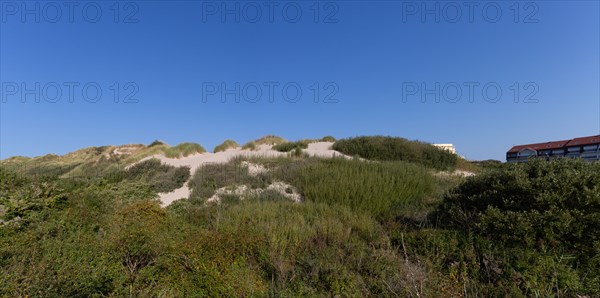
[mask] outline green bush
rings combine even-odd
[[[221,144],[215,147],[213,151],[214,152],[221,152],[231,148],[235,148],[239,147],[239,144],[233,140],[230,140],[228,139]]]
[[[280,152],[289,152],[296,149],[304,149],[308,148],[309,141],[299,141],[297,142],[288,142],[279,144],[272,147],[272,149],[273,149]]]
[[[403,161],[416,163],[440,170],[449,170],[454,169],[457,163],[458,159],[457,155],[429,144],[417,141],[410,141],[402,138],[378,136],[368,137],[367,136],[338,140],[333,145],[333,149],[350,156],[358,156],[367,159],[382,161]]]
[[[535,289],[549,295],[558,295],[570,292],[600,293],[600,217],[600,163],[589,163],[579,160],[564,160],[551,161],[534,160],[524,164],[511,164],[502,169],[489,171],[469,179],[447,195],[438,211],[431,216],[447,227],[474,234],[497,246],[505,247],[515,253],[504,258],[503,271],[515,270],[523,274],[527,273],[522,290]],[[566,274],[554,283],[550,280],[556,276],[547,275],[548,266]],[[543,258],[544,262],[534,265],[528,264],[532,258]],[[551,289],[541,289],[542,285]]]
[[[322,142],[334,142],[337,140],[332,136],[326,136],[322,138],[319,140]]]
[[[193,154],[206,152],[206,150],[200,145],[196,143],[181,143],[174,147],[170,147],[165,150],[165,156],[171,158],[179,158],[188,156]]]
[[[17,228],[21,228],[33,222],[41,220],[46,217],[49,209],[63,207],[66,200],[66,196],[63,190],[55,183],[46,179],[42,180],[31,180],[3,167],[0,167],[0,220]]]
[[[592,241],[596,238],[600,240],[600,229],[592,228],[600,222],[600,165],[574,160],[557,160],[555,161],[534,161],[523,164],[512,164],[504,170],[487,172],[468,180],[450,193],[445,199],[439,213],[448,224],[487,235],[508,244],[531,247],[543,239],[544,245],[557,246],[566,245],[578,250],[587,250],[593,247]]]
[[[150,159],[131,166],[126,172],[125,177],[128,179],[141,179],[149,183],[156,192],[169,192],[181,187],[190,177],[190,167],[175,167],[161,163],[161,161],[157,159]]]

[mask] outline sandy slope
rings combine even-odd
[[[195,154],[178,159],[168,158],[162,154],[155,155],[144,158],[139,162],[154,158],[161,160],[161,161],[166,164],[178,167],[183,166],[189,166],[193,175],[198,168],[206,164],[225,163],[237,156],[254,157],[274,157],[285,156],[289,153],[284,153],[274,150],[268,145],[259,145],[256,150],[242,150],[241,148],[229,149],[223,152]],[[316,142],[308,145],[308,148],[302,151],[312,156],[332,158],[331,157],[349,157],[341,153],[330,149],[334,142]],[[167,206],[176,200],[183,198],[188,198],[190,194],[190,189],[185,182],[184,186],[171,192],[159,194],[162,207]]]

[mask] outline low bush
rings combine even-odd
[[[442,205],[431,217],[444,226],[481,238],[480,242],[507,250],[512,253],[496,251],[497,265],[503,279],[521,278],[521,291],[540,291],[546,295],[563,295],[567,293],[600,293],[600,214],[600,163],[589,163],[579,160],[565,160],[550,161],[535,160],[524,164],[510,164],[499,170],[488,171],[469,179],[447,195]],[[500,279],[481,268],[481,276],[486,279]],[[554,270],[565,274],[550,276],[546,270]],[[475,247],[483,253],[489,251],[489,246]]]
[[[296,149],[304,149],[308,148],[309,141],[299,141],[297,142],[288,142],[279,144],[272,147],[272,149],[273,149],[280,152],[289,152]]]
[[[332,136],[326,136],[322,138],[319,140],[322,142],[334,142],[337,140]]]
[[[25,226],[35,221],[39,221],[47,216],[48,209],[57,208],[64,205],[66,198],[65,192],[55,183],[47,178],[42,180],[25,177],[11,170],[0,167],[0,221],[18,228]]]
[[[150,159],[131,166],[126,172],[125,177],[129,179],[141,179],[147,182],[158,192],[169,192],[181,187],[190,177],[190,167],[175,167],[164,164],[163,165],[159,159]]]
[[[449,170],[454,169],[459,158],[457,155],[445,150],[436,147],[430,144],[417,141],[410,141],[404,138],[377,136],[368,136],[337,140],[333,145],[333,149],[350,156],[359,156],[366,159],[382,161],[403,161],[416,163],[440,170]]]

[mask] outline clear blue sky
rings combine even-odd
[[[504,153],[514,144],[565,139],[600,134],[600,9],[598,1],[481,2],[477,7],[468,7],[468,2],[418,2],[398,1],[280,2],[275,7],[263,1],[251,6],[244,2],[197,1],[141,1],[115,6],[114,2],[78,2],[69,8],[65,2],[2,1],[0,28],[0,77],[3,101],[0,105],[0,158],[17,155],[36,156],[49,153],[62,154],[84,147],[114,144],[149,143],[158,138],[174,145],[186,141],[202,143],[208,150],[229,137],[241,143],[272,133],[292,140],[332,135],[339,138],[363,135],[393,135],[435,143],[452,143],[467,159],[504,159]],[[294,87],[301,87],[302,95],[295,104],[285,100],[281,92],[287,83],[289,100],[296,96]],[[240,103],[235,102],[235,95],[222,93],[221,83],[229,90],[240,84]],[[94,104],[95,88],[100,87],[103,95]],[[122,102],[133,91],[137,103]],[[257,84],[263,93],[254,103],[247,100],[256,97]],[[120,87],[119,99],[115,104],[115,81]],[[493,103],[497,86],[503,95]],[[88,83],[88,98],[83,98],[82,89]],[[462,93],[455,103],[448,102],[457,96],[457,85]],[[330,93],[337,102],[323,103]],[[315,104],[315,82],[321,90]],[[488,97],[482,96],[482,88],[488,84]],[[515,82],[520,92],[515,104]],[[475,91],[470,101],[470,87]],[[232,12],[222,15],[223,8]]]

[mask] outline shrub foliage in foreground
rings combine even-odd
[[[333,149],[350,156],[359,156],[366,159],[382,161],[401,161],[417,163],[433,168],[441,170],[447,170],[452,169],[456,166],[458,159],[457,155],[429,144],[417,141],[410,141],[403,138],[379,136],[365,136],[338,140],[333,145]]]
[[[141,297],[154,296],[177,297],[203,296],[214,297],[267,296],[378,296],[407,295],[410,288],[404,280],[408,273],[407,266],[412,266],[396,254],[380,225],[368,215],[355,213],[343,206],[333,206],[309,202],[302,204],[279,200],[250,200],[239,203],[199,206],[183,201],[167,209],[160,208],[152,193],[126,179],[115,183],[101,178],[84,184],[71,181],[54,181],[49,184],[63,184],[65,198],[60,206],[47,204],[42,207],[32,206],[27,225],[0,224],[0,296],[118,296]],[[3,172],[2,189],[7,191],[7,198],[13,198],[34,183]],[[38,192],[41,200],[53,194]],[[7,203],[4,196],[0,205]]]
[[[161,167],[155,161],[119,174],[116,178],[104,177],[82,180],[58,179],[34,179],[0,168],[0,296],[19,297],[31,296],[186,297],[291,297],[339,296],[394,297],[578,297],[597,297],[600,292],[599,235],[600,165],[570,160],[501,166],[465,180],[456,180],[460,185],[437,202],[438,193],[426,193],[427,183],[437,182],[437,188],[451,187],[455,182],[443,184],[424,167],[398,162],[366,162],[309,158],[251,159],[269,169],[268,174],[251,176],[244,166],[235,180],[225,173],[240,165],[239,159],[218,167],[203,168],[205,176],[195,176],[198,190],[208,196],[221,185],[236,182],[260,188],[277,179],[296,186],[307,197],[303,203],[292,203],[273,191],[243,200],[225,200],[220,204],[203,204],[194,200],[181,200],[166,208],[160,208],[154,191],[143,175]],[[424,210],[435,209],[434,213],[421,217],[407,211],[426,202]]]
[[[566,294],[581,291],[600,294],[600,163],[589,163],[578,160],[568,160],[546,161],[536,160],[523,164],[510,165],[499,171],[490,171],[470,179],[448,194],[439,209],[434,215],[446,226],[481,238],[479,250],[481,254],[489,253],[487,261],[490,266],[496,266],[496,271],[480,269],[485,277],[492,280],[514,279],[524,291],[543,285],[546,291],[542,295]],[[483,245],[503,246],[513,254],[494,252]]]

